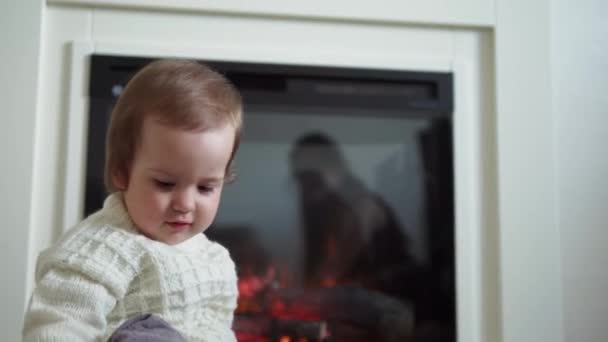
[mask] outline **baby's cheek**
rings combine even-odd
[[[204,225],[206,229],[212,222],[214,220],[218,210],[218,204],[216,203],[207,203],[207,205],[203,207],[201,211],[199,211],[199,219],[203,225]]]
[[[150,194],[148,198],[148,206],[147,210],[149,210],[150,214],[159,215],[163,214],[169,207],[169,203],[168,196],[155,192]]]

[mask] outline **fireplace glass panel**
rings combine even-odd
[[[234,183],[226,185],[217,218],[205,234],[228,248],[237,266],[240,296],[235,314],[234,329],[240,342],[251,341],[301,342],[306,341],[431,341],[456,342],[452,126],[451,109],[451,76],[437,73],[413,73],[371,70],[314,68],[207,62],[230,78],[243,94],[245,105],[245,128],[236,162],[237,177]],[[110,111],[127,79],[148,60],[143,58],[104,56],[92,56],[85,215],[99,209],[106,194],[103,187],[103,170],[105,135]]]

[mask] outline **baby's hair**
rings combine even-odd
[[[105,182],[108,193],[119,191],[114,183],[115,176],[128,177],[130,165],[133,161],[141,137],[144,120],[149,117],[168,127],[178,128],[191,131],[202,131],[228,124],[232,125],[236,132],[232,152],[225,173],[225,181],[234,180],[233,161],[239,145],[242,128],[242,99],[237,89],[223,76],[209,67],[194,61],[173,59],[165,59],[152,62],[136,73],[128,83],[119,98],[112,112],[106,142]]]

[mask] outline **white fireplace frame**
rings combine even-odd
[[[472,109],[472,65],[463,58],[440,58],[422,56],[418,58],[407,58],[403,64],[410,70],[452,72],[454,76],[454,99],[455,107],[453,115],[455,198],[455,233],[457,278],[456,280],[458,341],[483,342],[488,322],[483,310],[490,304],[483,302],[488,285],[483,283],[492,277],[487,275],[483,260],[492,255],[484,255],[482,231],[483,227],[482,209],[482,180],[481,122],[480,113]],[[96,53],[124,56],[165,57],[179,57],[197,59],[231,60],[228,56],[240,56],[234,47],[206,47],[160,44],[134,44],[122,42],[94,41],[73,41],[71,45],[71,61],[69,83],[69,102],[67,136],[67,155],[65,171],[64,203],[61,226],[67,229],[82,219],[84,200],[88,103],[89,56]],[[273,62],[263,60],[239,59],[248,62]],[[297,61],[299,57],[294,55],[293,60]]]

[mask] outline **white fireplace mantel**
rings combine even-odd
[[[246,1],[232,0],[174,0],[170,1],[162,0],[46,0],[50,4],[71,5],[95,7],[116,8],[131,10],[148,10],[217,13],[236,15],[255,15],[334,20],[394,23],[408,23],[461,26],[492,27],[495,22],[495,0],[384,0],[368,1],[330,0],[287,1],[269,0]]]

